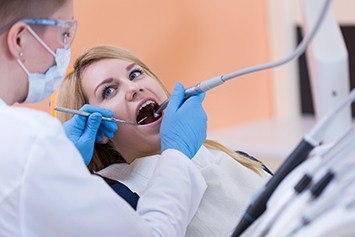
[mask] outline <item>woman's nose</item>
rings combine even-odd
[[[138,98],[139,97],[139,93],[143,91],[143,89],[137,84],[133,82],[129,83],[127,85],[126,95],[126,99],[127,101],[131,101]]]

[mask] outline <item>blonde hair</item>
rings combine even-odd
[[[165,91],[168,96],[169,93],[165,87],[155,74],[140,60],[130,52],[124,49],[111,46],[98,46],[88,50],[76,59],[73,72],[69,74],[65,80],[62,83],[58,91],[57,100],[57,105],[74,109],[80,109],[84,104],[89,103],[82,89],[81,83],[82,75],[86,68],[94,63],[104,59],[119,59],[134,62],[141,66],[145,73],[158,81],[158,82]],[[111,142],[107,144],[96,144],[93,158],[88,167],[91,173],[102,169],[113,163],[120,163],[125,162],[123,158],[114,148]],[[243,155],[237,153],[214,141],[206,140],[204,144],[208,148],[216,150],[221,150],[233,158],[242,165],[258,173],[262,170],[262,164]],[[72,115],[62,113],[58,113],[57,117],[63,122],[71,118]]]

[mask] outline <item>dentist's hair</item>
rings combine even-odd
[[[144,73],[157,80],[157,81],[169,96],[169,93],[165,87],[155,74],[140,60],[130,52],[124,49],[111,46],[98,46],[88,50],[76,59],[73,69],[62,83],[58,91],[56,102],[58,106],[61,106],[77,110],[81,108],[84,104],[88,103],[88,99],[83,91],[81,83],[83,72],[91,65],[101,60],[108,59],[117,59],[126,60],[138,64],[144,71]],[[96,144],[93,158],[88,167],[91,173],[92,172],[98,171],[114,163],[124,163],[125,161],[118,151],[114,149],[113,144],[110,142],[106,144]],[[216,150],[220,150],[226,153],[244,166],[258,173],[260,173],[262,169],[262,164],[255,160],[249,158],[240,153],[237,153],[214,141],[206,140],[204,144],[207,147]],[[57,116],[62,122],[66,121],[72,117],[72,115],[64,113],[58,113]]]
[[[57,11],[60,7],[65,5],[68,0],[0,0],[0,28],[12,22],[22,18],[47,18]]]

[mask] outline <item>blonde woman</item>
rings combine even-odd
[[[57,105],[74,109],[80,109],[85,103],[106,108],[114,112],[115,117],[128,121],[140,123],[140,126],[119,125],[119,130],[107,144],[96,144],[94,155],[88,167],[90,171],[104,177],[109,184],[113,180],[124,184],[140,196],[149,184],[152,173],[159,158],[160,146],[160,138],[159,134],[162,116],[154,119],[153,110],[169,96],[168,92],[152,71],[140,60],[129,51],[111,46],[100,46],[89,49],[76,60],[73,71],[62,84],[58,93]],[[242,153],[236,153],[216,142],[207,140],[192,160],[201,172],[208,186],[197,212],[187,230],[186,236],[204,236],[230,236],[237,222],[256,191],[266,182],[270,175],[263,170],[263,165],[259,162]],[[70,119],[71,115],[59,113],[58,116],[63,122]]]

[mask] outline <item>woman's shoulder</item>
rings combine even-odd
[[[199,155],[199,159],[201,159],[200,155],[201,156],[203,155],[205,159],[209,159],[214,163],[222,163],[226,162],[231,163],[236,163],[244,167],[244,166],[237,161],[232,157],[224,151],[218,149],[208,148],[204,146],[201,148],[201,152]],[[245,159],[247,159],[258,162],[262,165],[263,171],[270,175],[274,175],[272,173],[261,161],[254,157],[250,155],[246,152],[237,150],[238,151],[233,151],[231,152],[235,152],[236,155],[243,157]]]
[[[248,181],[244,183],[263,183],[270,178],[271,174],[266,171],[257,172],[247,167],[225,152],[221,150],[210,148],[203,146],[192,160],[195,164],[201,171],[216,172],[220,172],[234,179],[240,179]],[[241,153],[243,154],[238,154],[248,159],[256,159],[252,158],[246,157],[246,153]]]
[[[249,203],[254,194],[265,184],[269,176],[267,174],[261,175],[243,165],[237,161],[231,156],[221,150],[209,148],[203,146],[192,160],[199,168],[208,186],[197,212],[187,230],[186,236],[229,236],[235,226],[235,220],[241,217],[243,212]]]

